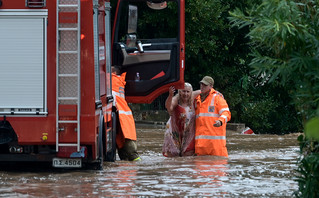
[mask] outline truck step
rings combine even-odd
[[[77,51],[57,51],[61,54],[76,54],[79,52]]]
[[[59,77],[78,77],[78,74],[58,74]]]
[[[78,146],[79,145],[72,143],[74,144],[70,143],[59,143],[58,146],[66,146],[70,147],[74,146]]]
[[[60,97],[57,99],[62,100],[78,100],[78,98],[76,97]]]
[[[59,28],[60,31],[78,31],[78,28]]]
[[[80,7],[76,4],[59,4],[59,8],[77,8]]]
[[[76,123],[79,121],[75,120],[58,120],[58,123]]]

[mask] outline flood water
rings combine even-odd
[[[243,135],[233,132],[227,133],[227,144],[229,155],[229,159],[208,156],[166,158],[162,156],[161,150],[164,134],[164,129],[138,129],[138,150],[143,161],[135,162],[117,161],[113,163],[104,162],[104,170],[100,171],[85,170],[67,171],[57,171],[51,170],[43,171],[0,171],[0,197],[291,197],[293,192],[297,189],[297,184],[294,180],[294,172],[298,155],[297,134],[292,134],[280,136],[274,135]]]

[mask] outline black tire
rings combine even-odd
[[[110,134],[108,134],[107,143],[110,148],[107,152],[106,155],[106,161],[113,162],[115,162],[116,158],[116,138],[117,124],[117,120],[118,118],[115,112],[112,112],[112,129],[110,130]]]
[[[104,144],[105,146],[103,139],[104,139],[103,136],[105,129],[104,124],[104,120],[103,115],[100,115],[99,126],[98,144],[98,152],[99,150],[98,156],[97,169],[99,170],[103,170],[104,154]]]

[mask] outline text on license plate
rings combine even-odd
[[[53,158],[52,165],[54,167],[82,167],[82,162],[80,158],[73,158],[75,159],[69,158]]]

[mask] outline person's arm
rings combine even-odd
[[[219,127],[226,124],[231,118],[231,113],[229,109],[228,105],[226,101],[223,97],[219,96],[218,95],[215,99],[217,100],[216,106],[219,114],[221,114],[220,115],[219,119],[215,121],[214,125],[215,127]]]
[[[169,90],[169,95],[165,102],[165,106],[169,114],[171,115],[171,113],[174,109],[178,103],[178,99],[177,96],[174,96],[175,89],[174,87],[170,87]]]
[[[200,96],[201,91],[202,90],[196,90],[192,92],[192,100],[194,100],[199,94]]]

